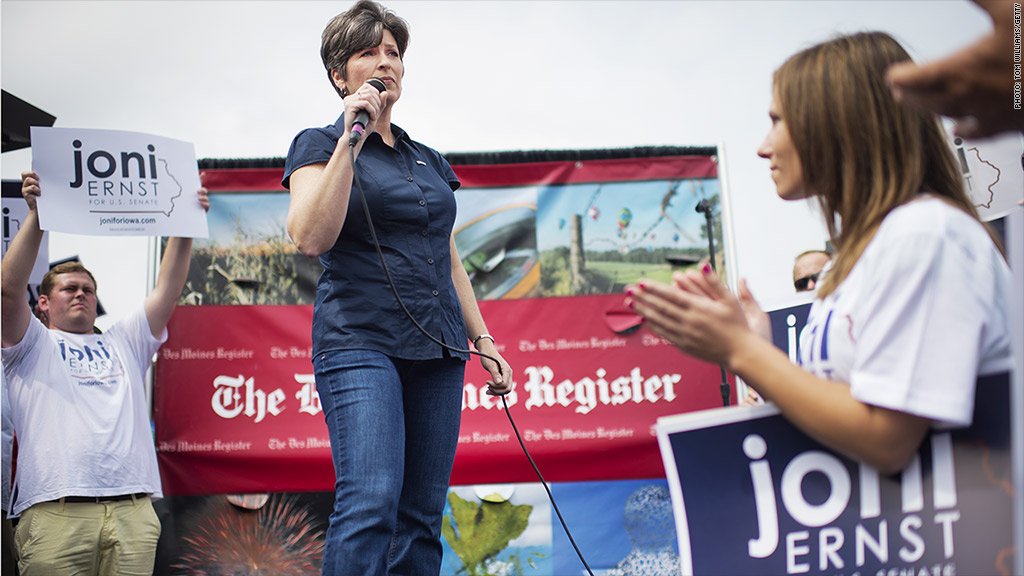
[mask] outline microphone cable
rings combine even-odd
[[[417,329],[435,343],[453,352],[473,354],[490,360],[496,364],[501,373],[501,364],[496,358],[478,351],[462,349],[446,344],[428,332],[413,316],[404,304],[393,281],[387,266],[373,225],[369,208],[361,183],[355,163],[354,146],[350,146],[349,150],[354,182],[358,189],[364,213],[369,231],[388,283],[400,307]],[[562,515],[559,510],[549,487],[529,452],[513,420],[504,394],[500,395],[504,410],[509,421],[523,451],[545,490],[555,512],[571,544],[590,576],[594,574],[572,536],[570,531]]]

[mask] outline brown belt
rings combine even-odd
[[[61,499],[66,503],[96,503],[115,502],[136,499],[141,499],[150,495],[147,493],[130,494],[106,496],[88,497],[84,496],[68,496],[57,500],[58,503]]]

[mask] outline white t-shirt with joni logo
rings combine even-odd
[[[19,448],[11,513],[16,516],[33,504],[69,496],[110,496],[145,492],[160,498],[162,493],[145,389],[145,375],[157,350],[167,337],[166,330],[158,340],[152,334],[142,306],[105,333],[82,335],[47,329],[33,317],[21,343],[1,351]]]
[[[814,301],[800,339],[800,363],[806,370],[825,378],[850,384],[852,395],[862,402],[955,425],[969,425],[972,418],[976,377],[1010,370],[1011,364],[1009,317],[1012,276],[1008,266],[984,228],[966,213],[933,196],[923,196],[890,212],[850,273],[833,294]]]

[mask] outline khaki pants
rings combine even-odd
[[[147,496],[114,502],[88,503],[72,503],[60,501],[37,503],[23,512],[16,529],[15,538],[20,557],[19,566],[22,576],[56,576],[60,575],[91,576],[149,576],[153,574],[157,543],[161,527],[150,500]]]

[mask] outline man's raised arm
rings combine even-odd
[[[170,237],[167,242],[161,262],[156,285],[145,301],[145,309],[153,337],[159,338],[169,321],[187,279],[191,256],[192,238]],[[206,188],[201,188],[198,192],[198,200],[205,210],[209,211],[209,201]]]

